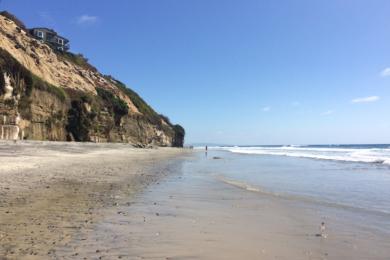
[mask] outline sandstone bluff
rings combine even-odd
[[[139,146],[155,145],[162,146],[183,146],[185,130],[179,125],[173,125],[168,118],[155,112],[139,95],[114,78],[100,73],[81,55],[56,50],[34,38],[19,20],[7,12],[2,12],[0,16],[0,139],[18,139],[68,141],[117,142],[129,143]]]

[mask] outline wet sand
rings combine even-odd
[[[224,182],[219,178],[218,170],[224,170],[224,158],[216,160],[199,152],[192,152],[175,149],[163,149],[153,150],[133,149],[123,145],[85,145],[43,144],[24,147],[14,146],[13,157],[2,156],[13,146],[1,146],[0,201],[0,255],[9,259],[290,259],[387,259],[390,254],[389,236],[364,229],[342,217],[342,213],[320,205],[281,198],[249,190]],[[326,223],[326,238],[317,236],[321,221]],[[7,159],[19,167],[7,166]],[[19,157],[24,164],[16,163]]]
[[[186,160],[174,174],[170,175],[157,185],[153,185],[137,195],[132,207],[127,209],[126,216],[119,215],[112,219],[108,219],[97,228],[107,234],[122,234],[115,244],[118,250],[131,259],[284,259],[288,260],[313,259],[387,259],[390,254],[390,236],[362,228],[337,210],[320,205],[272,196],[226,183],[218,178],[218,170],[224,171],[224,158],[217,160],[213,159],[212,153],[206,158],[203,153],[199,153],[190,160]],[[326,225],[325,237],[317,236],[320,232],[320,224],[324,221]],[[121,232],[121,227],[116,223],[124,223],[127,235]]]

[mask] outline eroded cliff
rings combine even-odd
[[[73,54],[55,51],[47,45],[31,37],[27,31],[6,16],[0,15],[0,139],[21,139],[69,141],[120,142],[131,143],[140,146],[152,145],[167,146],[183,146],[184,130],[180,125],[172,125],[167,118],[158,114],[136,93],[114,78],[101,74],[81,57]]]

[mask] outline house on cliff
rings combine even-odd
[[[68,51],[70,47],[69,44],[69,40],[64,37],[58,35],[58,33],[51,29],[47,28],[33,28],[29,30],[31,35],[42,42],[49,44],[52,47],[57,50],[62,51]]]

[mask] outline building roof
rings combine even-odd
[[[64,41],[68,42],[70,41],[66,38],[60,35],[55,31],[52,29],[44,27],[37,27],[29,29],[32,30],[42,30],[47,31],[53,34],[59,38],[63,39]]]

